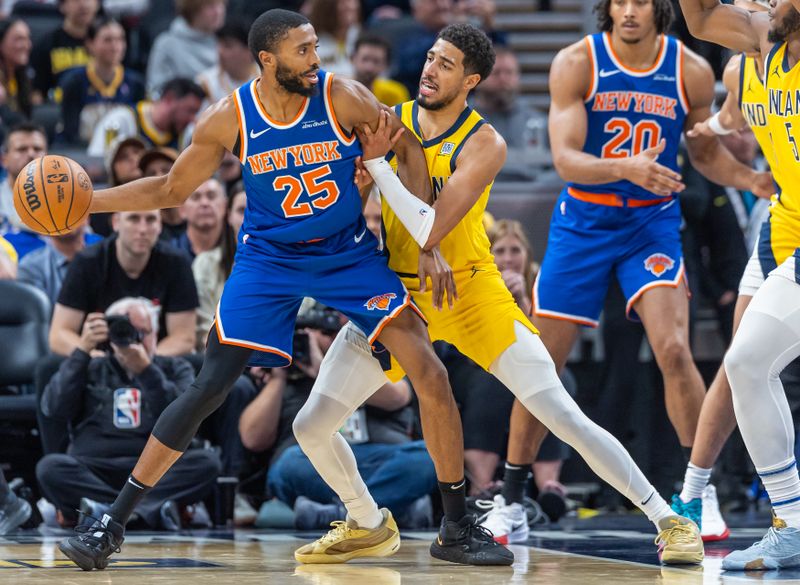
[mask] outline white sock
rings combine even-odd
[[[685,504],[693,499],[702,498],[703,492],[709,481],[712,469],[706,469],[695,466],[690,462],[687,467],[683,487],[679,497]]]
[[[384,519],[373,498],[365,487],[363,494],[356,499],[343,503],[347,509],[348,517],[354,521],[358,527],[370,530],[376,528],[382,524]]]
[[[659,529],[659,521],[665,518],[677,515],[669,506],[665,500],[654,489],[643,501],[633,501],[646,515],[651,522]]]
[[[800,528],[800,480],[795,459],[793,458],[770,469],[756,469],[769,495],[776,516],[786,522],[788,526]]]

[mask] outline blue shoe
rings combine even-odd
[[[738,571],[753,570],[772,570],[795,567],[800,567],[800,529],[787,527],[786,523],[773,515],[773,525],[761,540],[744,550],[731,552],[722,560],[722,570]]]
[[[702,498],[694,498],[687,503],[683,502],[678,494],[674,494],[671,499],[670,506],[671,508],[677,515],[682,516],[691,520],[702,530],[702,526],[701,522],[702,518],[702,506],[703,502]]]

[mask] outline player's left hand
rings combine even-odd
[[[425,292],[427,284],[427,278],[431,277],[432,287],[432,299],[434,308],[441,310],[443,306],[444,295],[447,294],[448,307],[452,309],[454,302],[458,298],[454,276],[451,268],[441,254],[438,245],[428,252],[420,250],[418,273],[420,281],[420,292]]]
[[[356,127],[356,133],[361,143],[364,160],[370,160],[375,158],[384,157],[392,150],[397,142],[403,134],[405,130],[401,127],[392,135],[389,112],[381,110],[379,114],[378,126],[374,133],[366,123]]]
[[[754,174],[757,176],[752,184],[751,190],[753,194],[760,198],[770,199],[776,191],[776,189],[773,178],[770,172],[759,172]]]
[[[124,369],[136,375],[140,374],[145,369],[152,363],[144,347],[141,343],[135,343],[128,346],[121,346],[111,343],[111,347],[115,358]]]

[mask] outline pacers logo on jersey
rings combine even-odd
[[[656,253],[651,255],[644,260],[644,268],[659,278],[661,276],[666,272],[672,269],[675,264],[674,260],[665,254]]]
[[[363,305],[370,311],[375,310],[387,311],[392,300],[398,296],[393,293],[385,293],[371,298]]]

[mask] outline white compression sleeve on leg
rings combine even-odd
[[[618,440],[587,417],[564,388],[556,372],[555,366],[540,338],[521,324],[515,323],[515,329],[517,340],[498,357],[491,366],[490,370],[503,384],[507,386],[526,408],[557,436],[576,450],[596,474],[643,510],[654,523],[667,516],[674,514],[653,487]]]
[[[364,161],[365,166],[391,208],[416,242],[423,248],[426,244],[435,220],[435,210],[406,189],[387,161],[382,157]]]
[[[384,520],[358,471],[356,461],[351,447],[338,431],[349,416],[370,396],[388,381],[378,362],[372,357],[366,336],[349,322],[339,333],[325,356],[310,395],[294,421],[293,430],[299,444],[321,477],[337,494],[347,509],[350,516],[361,527],[369,529],[377,527]]]

